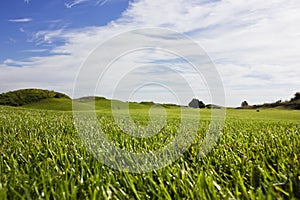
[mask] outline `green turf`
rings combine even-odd
[[[59,99],[55,98],[48,98],[50,99],[45,99],[38,102],[33,103],[29,104],[27,104],[21,107],[28,108],[37,109],[54,110],[67,111],[71,111],[72,109],[72,100],[63,98]]]
[[[258,113],[257,110],[249,109],[227,109],[226,111],[227,115],[226,117],[230,119],[243,119],[272,120],[288,120],[299,121],[300,119],[300,111],[298,110],[277,109],[260,109]]]
[[[69,109],[70,101],[57,100],[52,100],[39,103],[37,107],[32,104],[25,107],[16,107],[0,106],[0,199],[300,199],[300,129],[299,125],[300,115],[299,111],[272,109],[248,110],[227,109],[226,122],[217,144],[209,154],[203,157],[198,157],[201,144],[201,140],[206,132],[211,114],[211,110],[205,109],[201,110],[198,136],[191,147],[175,162],[169,166],[152,172],[137,174],[118,171],[103,165],[86,150],[74,127],[72,113]],[[103,99],[96,102],[97,114],[105,130],[105,134],[116,146],[134,152],[145,152],[165,146],[174,136],[174,131],[179,123],[180,110],[176,107],[167,108],[168,117],[166,126],[154,137],[147,139],[130,138],[115,125],[108,106],[110,102]],[[147,124],[150,105],[130,104],[130,112],[136,123]],[[58,107],[55,101],[62,101],[62,107]],[[197,116],[193,109],[190,118]],[[47,108],[52,110],[34,109],[36,108]]]

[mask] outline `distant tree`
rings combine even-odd
[[[249,106],[248,102],[247,101],[243,101],[241,104],[241,107],[245,107]]]
[[[300,100],[300,92],[298,92],[294,95],[295,97],[290,100],[293,101]]]
[[[195,99],[191,99],[193,100],[188,104],[189,107],[196,108],[205,108],[205,104],[201,101],[198,101],[200,100],[193,98]]]

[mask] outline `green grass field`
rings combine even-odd
[[[225,126],[215,148],[207,155],[200,158],[198,155],[202,138],[209,124],[211,113],[207,108],[200,111],[201,119],[197,138],[191,147],[176,162],[164,168],[145,173],[129,173],[112,169],[102,164],[85,149],[73,124],[71,108],[71,101],[66,99],[57,99],[54,101],[65,101],[60,104],[56,102],[47,100],[17,108],[0,105],[0,199],[300,199],[300,111],[274,109],[246,110],[227,109]],[[96,104],[97,114],[106,128],[106,134],[113,143],[127,150],[136,151],[163,147],[165,143],[159,141],[171,142],[173,128],[178,125],[179,109],[175,107],[166,108],[168,115],[167,124],[156,137],[143,140],[130,138],[120,131],[113,122],[108,100],[101,100]],[[147,123],[149,105],[134,104],[130,105],[132,117],[139,123]]]

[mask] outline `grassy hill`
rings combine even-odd
[[[72,105],[74,101],[80,105],[83,110],[95,108],[97,110],[106,112],[111,112],[112,109],[123,109],[129,106],[130,110],[134,110],[139,111],[143,110],[147,112],[152,106],[159,105],[154,102],[142,102],[138,103],[134,102],[129,102],[128,106],[125,102],[114,100],[110,100],[103,97],[99,97],[89,96],[76,99],[73,100],[68,96],[62,93],[47,90],[35,89],[23,89],[0,94],[0,105],[13,106],[21,106],[26,108],[51,110],[72,111]],[[263,109],[276,108],[283,109],[300,110],[300,100],[299,93],[296,93],[294,98],[289,101],[279,101],[272,103],[267,103],[260,105],[252,105],[244,107],[238,107],[241,109]],[[169,110],[173,109],[178,110],[180,106],[173,104],[159,104],[163,107]],[[220,108],[216,106],[210,104],[206,106],[208,109],[213,108]]]
[[[103,97],[99,97],[89,96],[76,99],[72,100],[69,96],[58,92],[46,90],[36,89],[21,89],[23,90],[18,90],[0,94],[0,105],[19,107],[34,109],[56,110],[67,111],[72,111],[72,107],[73,101],[77,103],[83,110],[87,110],[95,108],[97,110],[105,112],[111,112],[111,109],[124,109],[127,105],[132,110],[148,110],[155,103],[146,103],[144,102],[140,103],[130,102],[128,105],[124,102],[116,100],[110,100]]]
[[[62,99],[71,101],[70,97],[64,94],[58,92],[46,90],[36,89],[24,89],[20,90],[12,91],[9,92],[0,94],[0,105],[18,106],[22,106],[34,103],[44,101],[42,100],[57,99]]]

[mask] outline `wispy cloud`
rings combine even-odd
[[[32,21],[32,18],[18,18],[14,19],[10,19],[7,21],[11,22],[20,23],[24,23]]]
[[[8,43],[16,43],[17,41],[13,38],[10,37],[8,41]]]
[[[65,3],[66,8],[71,8],[79,4],[87,2],[94,3],[94,5],[99,5],[101,6],[107,3],[109,0],[95,0],[97,1],[93,0],[73,0],[73,1],[69,3]]]
[[[21,67],[27,64],[28,64],[28,62],[20,61],[16,61],[11,59],[7,59],[5,60],[4,60],[3,64],[15,67]]]
[[[27,50],[23,50],[22,52],[36,53],[39,53],[48,51],[48,49],[29,49]]]
[[[101,6],[107,3],[109,0],[97,0],[96,5],[100,5]]]
[[[28,4],[30,1],[31,0],[23,0],[25,1],[23,2]]]
[[[85,2],[90,1],[88,0],[75,0],[70,3],[65,3],[65,6],[68,8],[72,8],[72,7]]]

